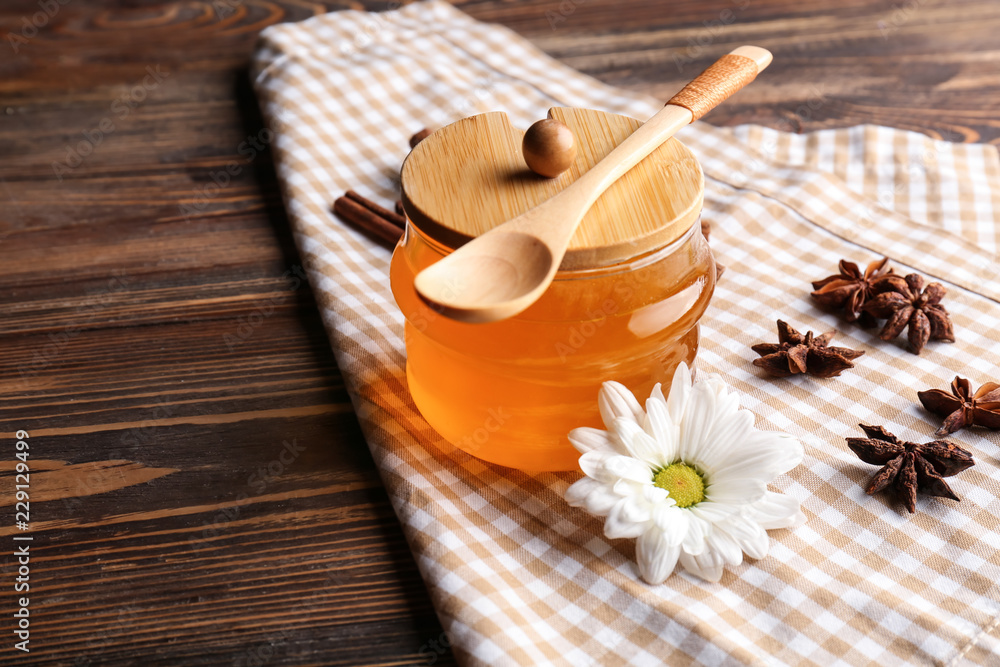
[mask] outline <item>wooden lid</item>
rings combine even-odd
[[[521,156],[521,144],[524,131],[512,126],[505,112],[493,112],[465,118],[434,132],[417,145],[404,162],[401,175],[403,207],[410,221],[434,240],[454,248],[548,199],[584,173],[641,125],[640,120],[588,109],[552,108],[548,115],[568,125],[576,138],[577,156],[571,168],[555,179],[547,179],[530,172]],[[666,245],[683,235],[699,217],[703,203],[704,181],[700,165],[687,147],[672,138],[626,173],[599,198],[580,225],[559,269],[565,270],[616,264]]]

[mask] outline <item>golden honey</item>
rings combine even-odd
[[[407,375],[411,394],[422,415],[441,436],[462,450],[487,461],[530,471],[574,469],[579,455],[566,438],[569,431],[578,426],[601,426],[596,400],[602,381],[617,380],[640,396],[647,396],[656,382],[668,382],[679,362],[693,363],[698,345],[698,322],[708,304],[715,285],[715,264],[707,244],[695,225],[672,245],[622,264],[594,269],[561,272],[539,301],[521,314],[508,320],[485,324],[460,323],[438,314],[419,299],[413,287],[414,276],[448,252],[411,226],[394,254],[391,267],[392,290],[406,321]]]
[[[406,322],[407,379],[414,402],[428,423],[448,442],[483,460],[528,471],[576,470],[579,455],[566,437],[574,427],[601,425],[597,398],[603,381],[620,381],[638,396],[647,397],[655,382],[668,383],[680,361],[693,362],[698,348],[699,322],[713,293],[717,270],[698,223],[703,193],[703,174],[689,150],[673,140],[639,164],[602,196],[585,219],[553,283],[533,306],[508,320],[482,324],[459,323],[431,309],[415,294],[414,277],[470,238],[540,202],[585,172],[639,125],[637,120],[589,110],[553,109],[549,114],[570,125],[581,147],[574,167],[557,179],[545,180],[527,171],[518,151],[523,133],[511,128],[504,114],[486,114],[465,119],[436,132],[419,144],[404,164],[402,178],[408,230],[391,259],[391,287]]]

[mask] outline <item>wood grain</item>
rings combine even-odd
[[[483,113],[440,129],[419,144],[406,159],[401,174],[402,198],[409,218],[422,230],[440,243],[455,247],[527,212],[565,189],[588,172],[642,124],[633,118],[586,109],[552,108],[548,114],[568,127],[576,137],[578,152],[569,169],[556,178],[541,178],[529,170],[520,153],[524,131],[513,126],[505,112]],[[586,212],[566,252],[562,268],[588,268],[621,262],[676,240],[691,227],[701,208],[704,184],[701,169],[693,155],[680,141],[665,141],[609,187]],[[558,205],[559,212],[575,208],[568,200]],[[546,229],[557,227],[554,220]]]
[[[275,183],[266,132],[245,75],[256,35],[264,26],[338,8],[386,9],[387,2],[101,0],[60,4],[30,39],[10,41],[41,8],[36,0],[9,0],[0,7],[0,356],[0,461],[13,461],[13,431],[31,432],[32,469],[31,654],[0,653],[3,664],[218,665],[452,665],[429,599],[361,435],[308,286],[294,279],[301,269]],[[754,122],[793,131],[878,122],[952,140],[1000,143],[999,4],[988,0],[899,2],[860,0],[818,4],[778,0],[529,0],[522,2],[472,0],[455,3],[477,18],[507,24],[562,61],[612,84],[668,98],[719,55],[747,42],[773,50],[775,63],[751,86],[705,117],[718,125]],[[4,557],[4,609],[13,608],[15,560]],[[8,508],[13,482],[6,463],[0,492]],[[10,555],[13,511],[0,535]]]

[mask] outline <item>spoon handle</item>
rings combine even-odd
[[[753,81],[757,74],[769,65],[772,59],[771,53],[763,48],[752,46],[741,46],[718,60],[670,99],[667,104],[686,108],[691,112],[694,120],[699,119],[716,106],[746,85]]]
[[[605,157],[564,190],[545,203],[566,211],[569,207],[582,217],[606,189],[681,128],[699,118],[753,80],[772,61],[771,53],[765,49],[753,46],[741,46],[718,60],[688,84],[669,101],[666,106],[649,119]],[[551,227],[538,234],[554,245],[567,245],[576,228],[575,224],[570,227]],[[565,215],[566,221],[576,216]]]

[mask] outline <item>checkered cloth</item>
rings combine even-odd
[[[845,436],[861,436],[858,422],[882,424],[905,440],[927,441],[940,422],[917,404],[916,390],[947,385],[959,373],[978,384],[998,377],[1000,310],[1000,161],[994,146],[946,144],[915,133],[870,126],[795,136],[757,127],[722,129],[698,122],[680,132],[706,172],[704,218],[713,224],[712,249],[727,268],[703,322],[698,368],[719,374],[740,393],[762,429],[787,431],[805,442],[805,462],[778,481],[776,489],[799,499],[808,520],[800,529],[773,531],[770,556],[728,570],[718,585],[677,574],[655,588],[638,579],[632,540],[607,540],[600,520],[567,506],[562,495],[579,473],[530,475],[488,464],[456,451],[429,429],[407,392],[402,318],[389,291],[390,252],[343,225],[331,213],[332,200],[350,188],[388,205],[399,196],[397,177],[411,133],[476,113],[503,109],[523,128],[555,106],[589,107],[646,119],[661,106],[656,100],[603,85],[554,61],[505,28],[478,23],[442,2],[427,2],[379,15],[347,11],[265,29],[255,59],[256,88],[266,117],[276,130],[274,153],[289,215],[333,346],[373,454],[459,661],[473,665],[793,664],[798,665],[997,664],[1000,647],[1000,522],[998,434],[972,428],[952,437],[975,454],[978,465],[949,480],[962,502],[920,497],[914,516],[887,497],[867,497],[862,488],[876,469],[859,461],[846,447]],[[930,343],[919,357],[904,351],[905,337],[890,343],[819,310],[809,297],[810,281],[834,273],[842,256],[864,265],[884,254],[899,273],[917,272],[946,285],[958,343]],[[766,379],[751,364],[753,342],[774,342],[778,317],[804,331],[840,330],[836,343],[866,351],[853,370],[836,379]]]

